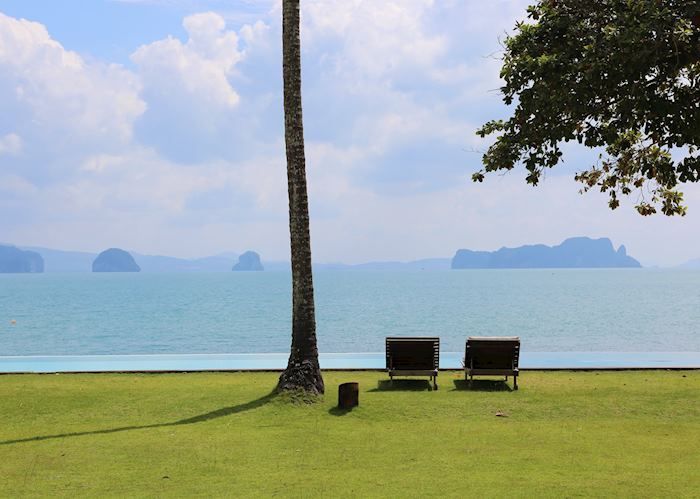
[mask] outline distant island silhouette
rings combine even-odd
[[[35,252],[23,250],[13,246],[0,246],[0,273],[44,273],[44,261],[41,255]]]
[[[145,255],[129,251],[142,271],[150,273],[157,272],[229,272],[238,258],[238,253],[228,252],[202,258],[188,259],[158,255]],[[41,255],[45,263],[45,272],[88,272],[92,271],[92,264],[99,254],[89,252],[64,250],[39,247],[22,247],[23,250],[29,250]]]
[[[131,254],[121,249],[115,248],[111,248],[99,254],[92,264],[92,272],[140,272],[140,268],[135,261]]]
[[[637,260],[627,255],[625,247],[621,245],[616,251],[609,238],[594,239],[586,237],[573,237],[556,246],[551,247],[542,244],[500,249],[496,251],[475,251],[460,248],[452,258],[428,258],[411,261],[374,261],[350,264],[339,262],[333,263],[313,262],[313,270],[374,271],[446,271],[452,269],[491,268],[600,268],[642,267]],[[241,254],[229,251],[206,257],[189,259],[158,255],[146,255],[128,251],[141,272],[229,272],[233,270],[256,270],[260,264],[260,270],[290,272],[290,261],[262,260],[258,252],[252,251]],[[31,272],[90,272],[98,255],[90,252],[70,251],[37,247],[16,247],[10,244],[4,244],[15,251],[35,254]],[[686,263],[687,268],[700,267],[700,260]],[[42,258],[40,266],[36,257]]]
[[[452,260],[451,269],[531,268],[638,268],[642,265],[633,258],[627,255],[625,246],[621,245],[616,251],[608,238],[593,239],[586,237],[576,237],[567,239],[559,245],[550,247],[542,244],[521,246],[514,248],[502,248],[493,252],[462,249],[458,250]]]
[[[264,268],[261,262],[260,255],[253,251],[247,251],[240,255],[237,263],[233,266],[232,271],[263,271]]]

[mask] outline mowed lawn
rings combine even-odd
[[[397,383],[391,389],[380,372],[326,372],[326,399],[310,406],[268,395],[277,380],[277,373],[89,374],[73,375],[0,375],[0,495],[7,497],[80,496],[374,497],[700,497],[700,371],[639,371],[635,372],[523,372],[519,391],[510,392],[500,383],[480,383],[468,391],[459,372],[441,372],[439,391],[430,391],[423,381]],[[361,406],[346,414],[335,410],[339,382],[359,381]]]

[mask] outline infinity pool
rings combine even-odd
[[[0,356],[0,373],[106,372],[137,371],[198,371],[221,370],[273,370],[282,369],[286,366],[288,354],[272,353],[268,354],[211,354],[189,355],[184,354],[71,356]],[[519,366],[524,369],[662,368],[700,368],[700,352],[636,352],[630,353],[604,352],[522,352]],[[320,358],[321,367],[325,369],[381,369],[385,367],[384,353],[321,353]],[[463,352],[443,352],[440,358],[440,368],[445,369],[457,369],[462,367]]]

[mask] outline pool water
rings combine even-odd
[[[9,373],[27,372],[36,373],[71,372],[171,371],[244,370],[271,370],[282,369],[286,366],[288,354],[270,354],[124,355],[82,356],[18,356],[0,357],[0,372]],[[521,369],[551,369],[570,368],[581,369],[604,368],[700,368],[700,353],[657,352],[649,353],[581,352],[522,352],[520,362]],[[336,353],[332,354],[320,354],[320,366],[325,369],[381,369],[385,367],[384,353]],[[446,352],[441,354],[439,366],[443,369],[458,369],[462,367],[463,353]]]

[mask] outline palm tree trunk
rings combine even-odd
[[[278,390],[302,389],[314,393],[324,393],[324,386],[318,360],[310,239],[301,96],[300,12],[300,0],[283,0],[283,72],[285,128],[290,224],[292,280],[292,346],[287,368],[280,376]]]

